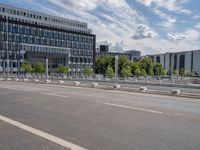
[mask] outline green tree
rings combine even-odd
[[[137,62],[132,62],[131,67],[131,71],[133,75],[138,75],[135,73],[138,68],[140,72],[140,70],[139,63]]]
[[[68,66],[61,65],[60,64],[56,70],[57,73],[61,73],[64,74],[65,72],[65,74],[69,73],[70,69]]]
[[[29,73],[33,71],[32,65],[27,61],[24,61],[21,67],[26,73]]]
[[[162,69],[163,71],[162,66],[160,63],[154,63],[153,65],[153,69],[154,75],[159,76],[162,74]]]
[[[132,75],[131,71],[131,67],[130,66],[126,66],[122,68],[121,73],[123,76],[128,77]]]
[[[179,70],[177,69],[172,72],[174,75],[179,75]]]
[[[126,55],[120,55],[119,58],[119,68],[118,73],[122,73],[121,72],[124,67],[131,66],[131,62],[130,61]]]
[[[190,76],[191,74],[188,70],[184,70],[184,76]]]
[[[97,56],[96,61],[96,70],[95,68],[96,73],[101,74],[105,74],[105,72],[108,66],[114,66],[114,57],[110,55],[106,54],[107,55],[101,55]]]
[[[140,74],[142,76],[147,76],[147,74],[145,70],[146,69],[141,69]]]
[[[108,65],[110,66],[107,66],[107,68],[105,72],[105,74],[109,77],[113,77],[114,75],[114,71],[112,67],[113,66]]]
[[[134,73],[135,75],[140,76],[141,74],[141,72],[139,68],[137,68]]]
[[[83,70],[83,73],[86,75],[92,75],[93,74],[93,70],[90,66],[86,66]]]
[[[161,73],[164,77],[165,76],[168,74],[168,70],[164,69],[163,68]]]
[[[45,70],[44,64],[40,62],[36,62],[38,63],[34,64],[34,72],[41,73],[43,73]]]
[[[151,58],[147,56],[144,57],[144,58],[139,61],[140,65],[140,68],[141,70],[144,69],[147,75],[152,75],[153,66],[153,62]]]

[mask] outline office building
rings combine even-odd
[[[170,70],[171,72],[175,70],[182,70],[180,69],[186,70],[190,72],[195,72],[199,74],[200,74],[200,50],[196,50],[192,51],[187,51],[171,53],[160,54],[154,55],[150,55],[150,56],[153,60],[155,62],[161,63],[164,69]]]
[[[18,73],[22,72],[21,65],[25,59],[33,64],[39,61],[45,63],[45,59],[48,58],[49,64],[49,71],[54,72],[59,64],[71,67],[71,73],[81,73],[85,66],[89,66],[94,67],[95,57],[96,37],[88,27],[86,23],[82,22],[53,16],[45,14],[22,9],[11,6],[10,5],[0,4],[0,72],[6,73],[7,72],[14,73]]]

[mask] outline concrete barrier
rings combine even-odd
[[[34,79],[33,82],[39,82],[39,79]]]
[[[97,87],[98,85],[98,83],[92,83],[91,86],[93,87]]]
[[[4,81],[5,79],[4,78],[0,78],[0,81]]]
[[[47,79],[46,78],[45,83],[51,83],[51,80]]]
[[[80,82],[76,81],[75,82],[74,80],[73,85],[78,86],[76,85],[80,85]]]
[[[173,89],[172,92],[173,95],[181,95],[181,90],[177,89]]]
[[[14,81],[20,81],[20,79],[18,78],[14,78]]]
[[[122,87],[120,86],[122,85],[116,84],[112,87],[115,89],[118,89]]]
[[[9,81],[13,80],[10,78],[5,79],[8,81]]]
[[[24,82],[28,82],[30,80],[26,78],[23,79]]]
[[[139,90],[143,92],[145,92],[149,89],[146,87],[140,87]]]
[[[59,80],[58,82],[59,84],[63,84],[66,83],[62,80]]]

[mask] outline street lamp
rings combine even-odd
[[[117,82],[118,72],[118,62],[119,56],[117,54],[115,57],[115,82]]]

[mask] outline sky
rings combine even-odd
[[[0,3],[8,4],[26,9],[37,11],[48,14],[67,18],[87,22],[89,27],[93,30],[93,34],[96,34],[97,40],[97,45],[101,44],[105,44],[109,45],[111,51],[120,52],[133,49],[140,50],[143,55],[170,52],[193,50],[200,49],[200,0],[0,0]]]

